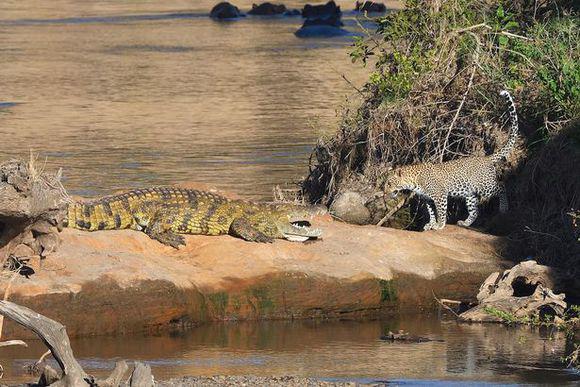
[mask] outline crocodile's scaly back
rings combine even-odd
[[[198,218],[211,212],[211,208],[227,202],[226,198],[209,192],[171,187],[154,187],[140,190],[134,190],[116,195],[112,195],[85,202],[78,202],[70,204],[68,208],[67,219],[65,226],[89,231],[121,229],[135,229],[139,230],[146,227],[151,217],[163,207],[168,210],[187,209],[196,214]],[[189,223],[193,217],[184,216],[183,224],[175,226],[190,227]]]
[[[184,244],[184,239],[179,234],[215,235],[230,234],[249,241],[270,242],[277,237],[295,241],[301,241],[321,235],[321,230],[310,229],[308,220],[319,211],[306,208],[256,203],[240,200],[232,200],[210,192],[172,187],[156,187],[141,190],[134,190],[121,194],[103,197],[95,200],[69,204],[63,226],[89,231],[121,229],[130,229],[143,231],[152,238],[174,247]]]

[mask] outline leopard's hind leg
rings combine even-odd
[[[457,223],[459,225],[464,227],[468,227],[477,219],[478,215],[478,197],[473,194],[465,198],[468,211],[468,217],[464,220]]]

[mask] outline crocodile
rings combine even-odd
[[[324,212],[322,208],[283,204],[259,203],[242,200],[233,200],[212,192],[174,187],[153,187],[144,189],[133,190],[88,201],[73,201],[66,206],[59,222],[59,228],[67,227],[88,231],[129,229],[141,231],[153,239],[175,248],[186,244],[182,234],[213,235],[221,235],[228,234],[249,241],[269,243],[276,238],[302,242],[312,238],[319,238],[322,233],[320,229],[311,228],[309,221],[313,216]]]

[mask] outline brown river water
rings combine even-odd
[[[350,63],[348,52],[352,38],[298,39],[292,33],[301,25],[301,18],[246,18],[232,23],[217,23],[206,17],[214,1],[165,1],[5,0],[0,3],[0,161],[10,157],[27,157],[32,149],[49,168],[64,167],[65,186],[74,194],[95,195],[126,188],[193,181],[213,184],[249,198],[270,198],[273,185],[297,179],[307,171],[308,155],[318,136],[336,129],[338,110],[348,97],[356,98],[356,91],[340,76],[344,74],[359,87],[371,71]],[[428,317],[398,317],[388,321],[358,322],[273,322],[206,325],[184,333],[150,337],[132,336],[77,339],[71,343],[84,368],[96,375],[108,374],[116,359],[139,360],[149,363],[158,379],[187,375],[239,374],[262,375],[292,375],[367,381],[388,380],[413,384],[419,381],[470,382],[580,384],[580,375],[563,369],[561,360],[567,348],[561,334],[489,325],[459,325]],[[0,361],[6,372],[0,383],[30,381],[21,368],[40,356],[45,350],[41,343],[32,341],[29,348],[1,348]],[[380,333],[401,328],[442,341],[417,344],[390,343],[379,341]],[[346,30],[359,31],[352,13],[345,12]],[[353,9],[353,1],[338,1],[346,12]],[[250,9],[251,0],[236,1],[242,10]],[[306,1],[285,3],[300,8]]]
[[[155,377],[160,380],[186,375],[290,375],[316,377],[333,380],[384,381],[413,384],[422,381],[429,384],[456,382],[460,385],[484,383],[516,384],[543,383],[558,385],[580,385],[580,374],[565,370],[560,359],[565,355],[566,344],[562,333],[526,328],[508,328],[497,325],[459,324],[425,316],[400,316],[386,321],[355,322],[351,321],[311,321],[209,324],[178,334],[149,337],[133,336],[88,338],[72,340],[73,349],[82,366],[92,375],[103,376],[109,373],[118,359],[143,361],[151,365]],[[46,350],[40,342],[31,342],[28,349],[13,348],[0,350],[0,362],[6,369],[5,382],[21,382],[32,380],[23,373],[22,366],[31,363]],[[382,333],[401,329],[439,341],[415,344],[384,342],[379,339]]]
[[[371,71],[351,62],[348,54],[352,37],[300,39],[293,35],[303,21],[300,17],[274,18],[249,17],[233,22],[214,22],[207,15],[217,1],[205,0],[187,1],[173,0],[155,1],[5,0],[0,3],[0,161],[10,157],[28,157],[30,150],[39,153],[41,163],[47,160],[48,168],[64,167],[65,187],[75,194],[92,195],[128,188],[193,181],[213,184],[249,198],[271,198],[273,185],[298,179],[306,173],[308,156],[319,135],[336,129],[337,111],[348,97],[358,94],[341,76],[345,75],[356,85],[361,85]],[[339,1],[345,11],[345,28],[359,32],[350,1]],[[243,10],[251,9],[251,0],[234,2]],[[293,1],[286,5],[301,8],[306,1]]]

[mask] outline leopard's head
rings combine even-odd
[[[413,190],[417,186],[416,177],[413,166],[405,166],[401,167],[394,168],[388,171],[383,187],[383,192],[389,194],[393,197],[397,195],[402,191],[407,190]]]

